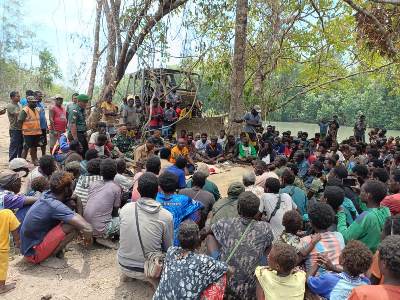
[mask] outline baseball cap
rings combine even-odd
[[[89,98],[86,94],[80,94],[77,96],[77,100],[81,102],[87,102],[85,103],[89,102],[90,99]]]
[[[0,187],[4,187],[18,179],[22,177],[22,174],[15,172],[7,169],[5,170],[0,171]]]
[[[54,99],[64,99],[62,95],[61,94],[57,94],[52,97]]]
[[[255,110],[259,113],[261,113],[261,107],[258,105],[254,105],[253,108]]]
[[[21,168],[25,168],[30,169],[34,166],[33,165],[28,163],[25,159],[21,158],[15,158],[9,162],[9,169],[12,170],[16,170]]]

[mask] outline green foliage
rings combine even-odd
[[[55,57],[52,54],[48,49],[43,49],[43,50],[39,52],[39,55],[40,65],[38,69],[38,77],[39,87],[42,89],[47,88],[51,88],[53,84],[54,79],[59,78],[61,78],[61,73],[56,61]]]

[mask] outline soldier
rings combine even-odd
[[[77,96],[77,103],[72,104],[71,112],[68,117],[68,122],[69,126],[68,131],[70,140],[77,140],[81,144],[83,153],[82,152],[83,157],[88,149],[87,134],[86,115],[85,111],[88,101],[89,103],[89,98],[86,94],[81,94]]]

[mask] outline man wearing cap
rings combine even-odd
[[[49,112],[50,130],[50,151],[52,154],[52,150],[60,136],[66,131],[67,126],[66,111],[62,104],[63,104],[63,98],[59,93],[53,97],[54,103]]]
[[[35,197],[31,197],[19,194],[22,184],[21,178],[22,174],[7,169],[0,172],[0,209],[19,209],[25,206],[33,204],[38,199]]]
[[[47,129],[48,131],[47,121],[45,113],[45,106],[43,102],[43,94],[42,92],[38,90],[39,91],[35,91],[35,98],[37,101],[37,108],[39,111],[40,121],[40,125],[42,133],[39,141],[39,145],[41,148],[42,155],[46,155],[47,137]]]
[[[123,107],[121,114],[122,113],[123,124],[125,124],[129,130],[135,129],[136,131],[140,126],[140,120],[135,105],[134,107],[135,101],[134,96],[132,95],[128,95],[127,100],[127,105]]]
[[[262,127],[262,122],[260,112],[261,114],[261,109],[259,105],[254,105],[253,109],[249,112],[246,113],[241,120],[235,120],[235,122],[240,123],[245,122],[244,131],[248,134],[251,141],[255,141],[257,136],[256,134],[258,128]]]
[[[85,94],[81,94],[77,96],[77,103],[73,104],[71,108],[71,112],[68,117],[69,131],[69,140],[77,140],[81,144],[83,152],[83,157],[88,149],[88,144],[86,134],[87,130],[85,109],[89,101],[89,97]]]
[[[22,155],[23,158],[26,158],[28,150],[29,150],[33,164],[38,165],[37,153],[37,149],[42,133],[40,123],[40,119],[39,110],[36,109],[37,99],[32,96],[27,97],[28,104],[23,108],[18,117],[18,126],[22,127],[22,132],[24,139],[24,143],[25,143]]]
[[[10,137],[9,154],[9,161],[15,158],[22,156],[23,146],[23,137],[22,133],[21,128],[18,124],[18,117],[23,107],[19,104],[20,98],[20,94],[16,91],[11,91],[10,96],[11,102],[7,104],[7,108],[6,106],[9,122],[9,133]]]
[[[107,94],[105,98],[105,101],[102,102],[100,107],[103,115],[102,120],[104,122],[107,124],[107,132],[110,134],[111,138],[117,133],[115,125],[118,113],[118,107],[114,104],[112,102],[112,96],[111,94]]]

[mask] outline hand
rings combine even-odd
[[[318,255],[317,260],[317,264],[321,267],[327,270],[332,271],[336,271],[336,269],[334,265],[332,264],[331,260],[327,259],[328,258],[324,255]]]
[[[318,232],[317,234],[313,234],[309,237],[311,237],[311,243],[315,245],[316,244],[321,240],[321,236]]]

